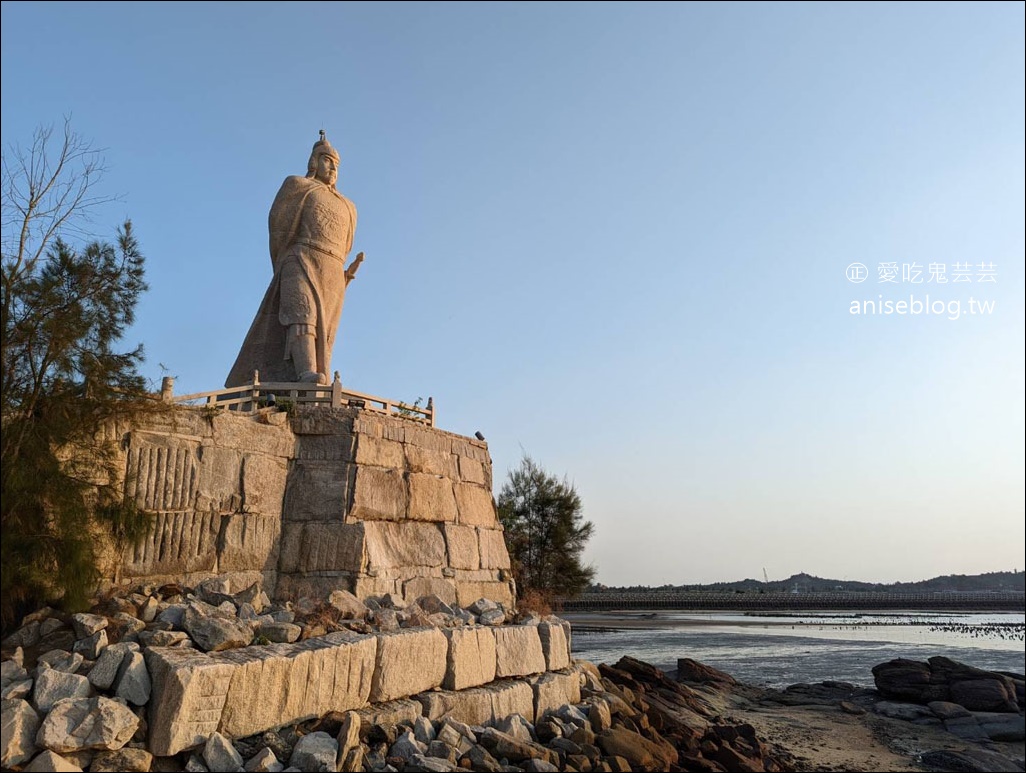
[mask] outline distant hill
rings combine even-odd
[[[732,582],[697,585],[662,586],[656,587],[643,586],[615,587],[598,584],[591,586],[587,592],[622,591],[638,592],[653,591],[711,591],[798,592],[802,593],[836,591],[856,592],[861,591],[888,592],[941,592],[958,591],[967,592],[1012,591],[1026,592],[1026,571],[1014,572],[995,572],[976,575],[946,575],[916,582],[896,583],[873,583],[822,578],[802,573],[794,575],[784,580],[765,582],[753,579],[748,579]]]

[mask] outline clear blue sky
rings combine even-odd
[[[1024,567],[1024,4],[339,3],[4,3],[2,12],[2,132],[4,145],[28,142],[35,125],[71,119],[76,130],[107,151],[103,192],[123,197],[96,215],[96,230],[105,237],[128,216],[143,246],[150,285],[128,342],[146,345],[146,375],[158,384],[164,364],[180,393],[220,388],[270,279],[265,216],[283,177],[302,172],[321,127],[342,153],[339,187],[360,211],[355,247],[368,256],[347,297],[333,363],[353,389],[405,400],[434,396],[443,429],[488,437],[498,485],[523,452],[576,484],[596,530],[586,555],[605,584],[692,583],[807,572],[821,576],[888,581]],[[926,300],[961,303],[961,314],[851,314],[851,301]],[[917,282],[932,263],[944,266],[948,284]],[[867,266],[867,282],[848,283],[845,268],[856,261]],[[968,314],[970,297],[995,304],[990,314]],[[899,267],[898,282],[879,282],[886,263]],[[956,265],[968,262],[970,282],[954,282]],[[992,284],[977,267],[993,263]]]

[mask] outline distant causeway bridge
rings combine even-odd
[[[573,599],[563,599],[558,605],[566,612],[656,609],[739,611],[852,610],[925,610],[1026,612],[1026,593],[1020,591],[970,592],[889,593],[885,592],[808,592],[796,593],[774,592],[711,592],[656,591],[652,592],[611,592],[585,593]]]

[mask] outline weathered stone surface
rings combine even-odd
[[[218,570],[223,572],[250,570],[269,571],[277,569],[281,531],[281,515],[240,514],[225,516],[219,541],[218,562]]]
[[[993,678],[970,678],[950,681],[950,700],[972,711],[1013,712],[1018,710],[1014,687],[1009,679],[997,675]]]
[[[490,467],[486,469],[485,465],[481,461],[463,456],[457,456],[459,477],[461,481],[478,485],[487,488],[491,487],[490,473],[489,475]]]
[[[398,758],[407,763],[415,756],[421,756],[426,750],[426,745],[419,743],[414,737],[413,733],[408,730],[401,730],[395,742],[391,744],[387,756],[391,758]]]
[[[101,629],[91,635],[76,641],[73,647],[74,652],[81,654],[85,660],[96,660],[100,654],[108,645],[108,640],[106,630]]]
[[[508,552],[504,540],[504,532],[499,529],[492,529],[480,528],[478,533],[480,556],[480,568],[485,569],[509,569],[511,564]]]
[[[289,476],[284,499],[283,516],[286,521],[341,521],[345,515],[349,500],[351,471],[350,465],[332,461],[323,462],[304,460],[297,462]]]
[[[146,623],[152,622],[155,618],[158,611],[160,602],[155,596],[148,596],[144,602],[139,606],[138,611],[139,620]]]
[[[947,749],[927,752],[922,755],[922,762],[929,770],[956,771],[967,773],[993,773],[997,771],[1021,771],[1022,767],[1018,762],[1009,756],[985,749],[979,748],[969,748],[964,750],[957,750]]]
[[[70,760],[54,751],[45,749],[30,763],[23,769],[27,773],[77,773],[81,773],[81,768]]]
[[[409,477],[409,500],[408,517],[413,520],[455,523],[457,514],[452,482],[448,478],[431,474],[411,473]]]
[[[493,717],[497,719],[514,714],[519,714],[533,721],[534,717],[534,697],[531,685],[525,681],[513,680],[504,680],[493,683],[485,688],[491,695]]]
[[[219,512],[206,510],[198,512],[159,512],[152,516],[151,526],[146,536],[126,553],[126,563],[124,569],[127,576],[165,575],[181,575],[193,572],[210,572],[215,569],[217,558],[217,543],[221,520]]]
[[[1006,742],[1021,742],[1026,740],[1026,719],[1022,713],[1013,714],[1006,712],[974,712],[973,716],[979,726],[990,740]]]
[[[234,773],[243,771],[243,759],[229,739],[219,732],[213,732],[204,744],[202,754],[204,762],[211,771],[222,771],[226,773]]]
[[[487,750],[480,746],[475,745],[467,752],[466,757],[471,763],[471,769],[477,771],[487,771],[490,773],[496,773],[505,769]]]
[[[376,574],[372,576],[359,576],[352,582],[352,591],[358,598],[365,599],[372,597],[378,597],[390,594],[401,594],[402,581],[389,575],[384,575],[379,571],[375,570]]]
[[[588,715],[589,721],[592,731],[598,734],[604,732],[612,727],[612,717],[609,705],[606,701],[598,697],[589,698],[589,710]]]
[[[0,690],[0,698],[7,699],[19,699],[26,698],[30,695],[35,680],[28,679],[17,681],[12,681]]]
[[[456,576],[457,602],[460,606],[467,607],[477,599],[484,597],[512,606],[513,596],[509,583],[497,581],[467,581]]]
[[[336,739],[338,746],[338,758],[340,761],[345,759],[346,755],[353,749],[359,747],[360,742],[361,718],[359,714],[355,711],[348,711],[343,713],[341,720],[341,725]]]
[[[519,740],[492,727],[487,727],[480,736],[480,741],[495,757],[508,759],[512,762],[534,759],[540,759],[553,764],[559,763],[558,754],[539,744]]]
[[[119,669],[126,654],[139,651],[139,645],[133,642],[120,642],[107,647],[88,674],[88,680],[96,688],[106,690],[113,685]]]
[[[90,773],[146,773],[150,771],[154,756],[144,749],[124,747],[118,750],[100,752],[93,759],[90,765]]]
[[[355,451],[355,460],[357,464],[393,469],[403,469],[405,465],[405,457],[402,443],[392,440],[385,439],[366,433],[359,433],[356,440]]]
[[[232,737],[244,737],[269,728],[324,715],[332,711],[344,711],[366,705],[370,694],[376,651],[375,639],[346,632],[339,632],[293,644],[281,644],[218,655],[235,664],[221,719],[221,731]]]
[[[728,674],[698,661],[688,658],[677,658],[677,680],[683,682],[705,683],[732,685],[738,684],[736,680]]]
[[[184,627],[199,648],[207,652],[214,652],[248,646],[253,638],[253,631],[244,621],[219,617],[205,616],[195,612],[191,608],[186,611],[184,623]]]
[[[934,701],[927,704],[927,708],[940,719],[948,719],[966,717],[973,715],[969,711],[962,706],[954,703],[943,701]]]
[[[637,733],[623,727],[614,727],[598,735],[596,740],[597,744],[607,755],[624,757],[628,762],[632,770],[649,771],[668,770],[670,765],[677,763],[677,755],[672,753],[664,746],[653,742]]]
[[[499,524],[491,491],[480,486],[468,483],[457,483],[453,486],[458,509],[458,524],[494,528]]]
[[[481,551],[479,547],[477,531],[474,527],[463,526],[447,523],[442,526],[447,548],[448,565],[454,569],[475,570],[481,568]]]
[[[449,642],[447,665],[443,686],[448,690],[457,690],[487,684],[494,680],[496,673],[496,645],[494,632],[491,628],[479,627],[461,627],[443,631]]]
[[[23,667],[22,663],[12,659],[3,661],[0,665],[0,689],[6,689],[9,684],[22,681],[29,678],[29,672]],[[60,650],[52,651],[56,658],[70,657],[68,653]],[[46,662],[45,659],[52,654],[47,652],[45,656],[40,656],[39,661]],[[81,664],[81,658],[77,663]]]
[[[440,690],[419,694],[416,699],[422,704],[424,717],[434,721],[443,719],[469,725],[492,725],[498,719],[517,713],[532,719],[535,712],[531,685],[523,681],[503,680],[486,686],[455,691]]]
[[[427,754],[414,754],[406,764],[403,770],[412,773],[451,773],[464,770],[452,761]]]
[[[287,467],[285,459],[253,453],[244,456],[242,464],[242,507],[244,513],[258,513],[268,516],[281,516],[287,477]]]
[[[530,724],[519,714],[513,714],[506,717],[496,718],[495,728],[501,732],[521,741],[530,742],[533,740]]]
[[[27,773],[81,773],[82,768],[55,752],[48,750],[44,750],[23,769]]]
[[[564,628],[561,624],[544,621],[537,625],[547,670],[554,671],[569,667],[571,662],[569,642]]]
[[[355,420],[362,414],[355,409],[327,410],[322,406],[308,406],[300,404],[294,407],[290,417],[290,425],[294,433],[299,436],[320,435],[329,435],[344,436],[353,434]],[[307,437],[301,437],[300,441],[305,441]]]
[[[263,623],[259,625],[255,632],[256,636],[264,638],[273,643],[291,643],[297,641],[302,631],[301,627],[295,624],[281,623],[273,622],[275,623]]]
[[[55,705],[43,722],[38,734],[37,743],[46,748],[59,753],[74,752],[87,749],[119,749],[131,739],[139,726],[140,719],[124,704],[101,696],[90,698],[66,699]]]
[[[289,761],[289,765],[302,771],[326,771],[335,772],[338,753],[338,744],[335,739],[325,732],[315,731],[302,737],[295,746]]]
[[[457,478],[457,469],[456,458],[447,451],[424,448],[419,446],[407,444],[405,448],[408,469],[412,472],[441,476],[451,481]]]
[[[374,520],[397,521],[406,518],[409,500],[406,481],[401,470],[362,466],[358,466],[356,471],[350,517],[363,520]]]
[[[20,647],[31,647],[38,643],[40,638],[40,621],[34,620],[23,625],[13,633],[4,639],[2,643],[4,648],[14,649]]]
[[[195,509],[200,511],[218,513],[228,513],[238,511],[241,506],[241,477],[242,453],[238,450],[225,449],[208,443],[198,448],[198,461],[187,476],[196,482],[190,486],[194,505],[184,496],[180,498],[184,500],[178,507],[154,507],[148,508],[155,511],[168,510],[186,510]]]
[[[283,528],[280,566],[281,572],[363,571],[367,569],[368,523],[330,523],[308,522],[304,523],[286,523]]]
[[[455,751],[458,757],[466,754],[477,741],[476,736],[466,724],[450,719],[441,720],[436,736],[436,743],[444,743]]]
[[[328,598],[329,605],[339,611],[343,618],[361,620],[365,619],[368,611],[366,605],[350,592],[342,590],[336,590],[331,593]]]
[[[491,627],[502,625],[505,621],[506,616],[504,610],[497,608],[484,611],[478,616],[478,620],[482,625],[493,626]]]
[[[436,628],[424,629],[409,629],[390,634],[382,634],[377,637],[377,657],[370,699],[375,702],[384,702],[441,686],[446,673],[446,664],[448,641],[443,633]]]
[[[187,633],[180,631],[144,631],[139,633],[139,640],[144,646],[153,647],[182,646],[185,642],[190,641]]]
[[[383,703],[379,703],[357,710],[361,724],[361,732],[374,725],[387,726],[413,722],[418,717],[422,715],[423,709],[421,703],[416,700],[406,699],[399,699]]]
[[[84,657],[80,653],[74,652],[70,653],[64,650],[51,650],[39,656],[37,660],[37,666],[44,663],[53,669],[67,673],[76,673],[78,669],[84,661]],[[24,674],[24,679],[28,676],[27,672],[21,669]],[[6,661],[3,666],[6,666],[9,661]],[[6,684],[6,677],[4,681]]]
[[[521,676],[544,672],[546,668],[546,663],[542,648],[537,626],[505,626],[494,629],[496,641],[496,676],[501,677]]]
[[[534,716],[537,722],[546,715],[557,710],[564,705],[580,703],[581,697],[580,676],[575,672],[551,672],[529,679],[534,695]]]
[[[447,453],[452,453],[452,436],[447,433],[414,424],[408,423],[404,429],[404,439],[408,450],[410,446]]]
[[[926,704],[935,701],[948,701],[960,704],[969,710],[986,711],[1018,712],[1015,683],[1009,677],[999,673],[974,668],[940,656],[930,658],[927,663],[902,659],[896,659],[873,667],[874,678],[878,690],[886,697]]]
[[[145,657],[152,681],[152,698],[149,708],[149,749],[157,756],[168,756],[201,743],[218,728],[229,685],[235,665],[220,658],[186,649],[159,648],[147,650]]]
[[[489,725],[494,719],[493,694],[489,689],[481,687],[454,691],[436,691],[419,694],[417,698],[423,708],[423,715],[433,721],[451,719],[471,725]]]
[[[403,582],[402,591],[403,598],[407,603],[411,603],[425,596],[434,596],[451,605],[456,602],[456,588],[454,582],[448,579],[431,577],[414,577]]]
[[[279,773],[284,769],[284,765],[278,760],[274,752],[269,747],[265,747],[245,763],[244,770],[248,773]]]
[[[126,462],[126,493],[135,500],[140,508],[151,512],[188,510],[194,508],[198,491],[198,463],[199,439],[184,437],[173,432],[163,435],[142,431],[132,431],[129,438],[129,447]]]
[[[489,461],[487,442],[473,438],[456,435],[451,435],[451,451],[458,456],[485,462]]]
[[[37,671],[33,693],[33,702],[38,710],[42,712],[50,711],[58,701],[69,698],[88,698],[92,692],[90,684],[86,677],[75,674],[71,674],[47,667],[41,667]]]
[[[228,412],[219,412],[211,421],[213,440],[215,445],[222,448],[246,451],[258,450],[267,455],[288,458],[294,457],[296,440],[290,427],[265,424],[255,417],[244,415],[238,416]]]
[[[296,458],[300,460],[347,462],[353,460],[355,439],[351,433],[351,429],[344,422],[334,427],[335,434],[300,435],[297,440]]]
[[[345,756],[340,758],[338,769],[341,773],[361,773],[365,770],[364,759],[365,755],[363,746],[357,746],[349,751]]]
[[[151,682],[143,655],[138,652],[129,652],[122,659],[116,679],[115,696],[137,706],[145,705],[149,700],[151,692]]]
[[[81,639],[89,637],[104,629],[108,626],[108,620],[105,616],[85,613],[79,613],[72,615],[71,620],[76,639]]]
[[[20,699],[4,699],[0,705],[0,766],[6,769],[27,762],[37,750],[36,738],[40,723],[40,718],[27,701]]]
[[[366,531],[366,546],[369,570],[382,569],[420,567],[440,567],[445,565],[446,557],[445,541],[438,525],[432,523],[410,522],[397,523],[391,522],[368,522],[363,525]]]

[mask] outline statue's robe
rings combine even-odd
[[[292,176],[285,180],[272,205],[269,215],[269,243],[273,277],[225,384],[228,388],[251,383],[254,371],[259,371],[260,382],[296,382],[298,378],[286,344],[289,325],[308,324],[314,332],[317,372],[331,378],[331,355],[342,310],[346,286],[345,261],[352,247],[357,218],[355,206],[334,188],[311,178]]]

